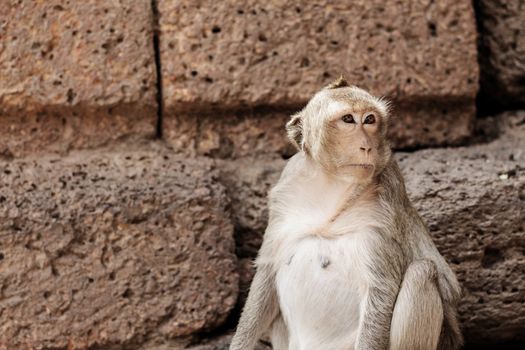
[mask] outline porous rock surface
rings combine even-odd
[[[406,181],[410,197],[429,226],[433,240],[456,272],[465,292],[459,308],[463,329],[467,342],[485,344],[507,341],[525,341],[525,240],[525,113],[521,112],[518,116],[506,115],[499,118],[491,118],[489,128],[500,127],[505,130],[500,138],[488,144],[455,149],[425,150],[409,154],[400,154],[399,159]]]
[[[472,344],[485,344],[509,341],[524,341],[525,315],[525,111],[484,120],[485,130],[489,135],[494,135],[494,130],[501,127],[501,135],[490,142],[467,147],[426,150],[396,155],[405,178],[409,196],[428,225],[436,245],[455,271],[463,287],[464,293],[459,309],[466,341]],[[254,257],[261,242],[267,219],[266,195],[271,186],[276,182],[285,162],[278,159],[244,159],[222,164],[223,175],[232,198],[233,215],[236,231],[237,254],[244,259]],[[241,274],[250,276],[250,264],[243,264]]]
[[[262,241],[262,234],[266,227],[268,218],[267,201],[267,195],[272,186],[277,183],[281,172],[286,162],[282,159],[268,158],[244,158],[234,161],[222,161],[218,162],[221,169],[221,180],[224,184],[232,200],[232,216],[235,227],[237,256],[241,258],[255,257]]]
[[[475,2],[476,6],[480,33],[480,74],[481,92],[480,101],[485,108],[495,108],[491,105],[496,103],[500,107],[506,107],[525,106],[525,3],[521,0],[480,0]]]
[[[232,334],[223,334],[218,336],[201,339],[186,340],[182,341],[168,342],[149,342],[140,346],[137,350],[229,350]],[[268,341],[259,341],[256,345],[254,350],[271,350],[272,348]]]
[[[289,110],[288,112],[280,110],[244,111],[218,112],[210,115],[200,114],[173,116],[164,119],[163,136],[176,150],[191,154],[196,154],[219,159],[229,159],[250,156],[277,156],[294,154],[295,150],[287,140],[285,125],[293,111]]]
[[[129,150],[120,153],[76,152],[66,158],[50,157],[0,162],[0,349],[111,349],[134,348],[150,339],[170,339],[213,329],[223,322],[237,301],[238,279],[234,250],[233,229],[228,210],[229,200],[222,185],[217,182],[217,172],[208,159],[181,160],[164,151],[152,150]]]
[[[401,108],[396,115],[402,122],[395,123],[391,131],[397,147],[414,147],[424,145],[455,144],[464,140],[470,133],[478,82],[478,68],[476,58],[476,29],[471,1],[405,1],[401,2],[367,1],[300,1],[293,4],[281,0],[263,4],[252,0],[241,3],[232,0],[219,2],[208,0],[189,2],[159,0],[160,26],[160,49],[165,117],[168,139],[175,143],[180,142],[177,130],[170,131],[171,119],[183,119],[197,124],[208,115],[218,119],[218,110],[230,111],[261,106],[300,109],[315,92],[342,74],[352,83],[395,100]],[[272,118],[272,112],[260,117]]]
[[[222,336],[216,339],[214,339],[203,344],[200,344],[193,347],[189,347],[184,349],[195,350],[228,350],[231,340],[232,336],[226,335],[227,336]],[[268,343],[264,343],[259,341],[255,346],[255,350],[271,350],[272,348]],[[174,350],[179,350],[178,348]]]
[[[153,41],[153,18],[150,0],[130,1],[62,1],[58,0],[34,1],[5,0],[0,2],[0,105],[0,156],[10,158],[45,150],[62,153],[72,148],[88,148],[103,145],[110,141],[126,138],[145,138],[155,135],[156,113],[156,80]]]

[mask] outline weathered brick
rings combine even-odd
[[[352,83],[370,90],[373,94],[385,95],[407,109],[398,109],[400,127],[395,133],[396,146],[413,148],[424,145],[457,144],[464,140],[470,133],[478,82],[478,69],[476,57],[476,31],[471,1],[405,1],[401,2],[367,1],[302,1],[292,4],[283,0],[263,4],[256,1],[181,1],[159,0],[162,70],[165,119],[186,118],[188,113],[193,116],[214,115],[219,110],[239,110],[246,107],[263,106],[276,108],[299,109],[317,90],[342,74]],[[414,128],[406,124],[417,118]],[[441,131],[443,119],[448,121]],[[272,117],[261,113],[260,118]]]
[[[0,132],[3,136],[0,142],[0,154],[7,156],[17,156],[42,150],[63,151],[72,148],[92,147],[127,137],[141,138],[153,136],[155,132],[156,114],[156,80],[153,43],[153,17],[149,0],[111,2],[99,0],[64,2],[59,0],[41,1],[16,1],[9,0],[0,2]]]
[[[218,174],[210,159],[182,159],[173,156],[169,150],[152,148],[114,152],[76,151],[65,157],[49,156],[0,162],[0,290],[0,349],[130,349],[151,339],[168,340],[212,329],[223,323],[236,302],[238,286],[232,224],[229,218],[229,201],[224,187],[217,181]]]

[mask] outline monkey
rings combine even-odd
[[[461,290],[455,275],[432,241],[428,228],[409,200],[401,172],[392,154],[387,134],[391,108],[389,102],[349,83],[342,77],[315,94],[301,111],[291,116],[286,126],[287,135],[298,151],[287,163],[277,183],[271,190],[268,197],[269,220],[255,264],[255,274],[236,330],[230,345],[230,350],[252,350],[264,332],[269,332],[273,350],[309,350],[313,349],[344,350],[459,349],[463,343],[457,312],[457,305]]]

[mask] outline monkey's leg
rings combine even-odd
[[[275,287],[274,274],[270,266],[266,265],[259,265],[251,285],[246,303],[242,312],[237,329],[230,346],[230,350],[252,350],[263,333],[267,330],[278,313],[279,309]]]
[[[289,350],[289,345],[288,330],[283,318],[282,315],[279,315],[272,324],[271,336],[272,350]]]
[[[393,313],[390,334],[390,350],[404,350],[408,349],[419,350],[432,350],[437,348],[438,342],[440,337],[443,320],[443,307],[441,297],[437,285],[437,273],[436,268],[433,262],[426,260],[419,260],[411,263],[405,273],[403,281],[396,302]]]

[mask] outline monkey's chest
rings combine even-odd
[[[279,268],[276,278],[280,307],[289,330],[292,348],[305,349],[352,349],[355,342],[360,315],[360,307],[366,294],[365,265],[366,246],[362,235],[357,234],[340,237],[336,239],[326,239],[314,237],[307,238],[294,245],[288,252],[289,256]]]

